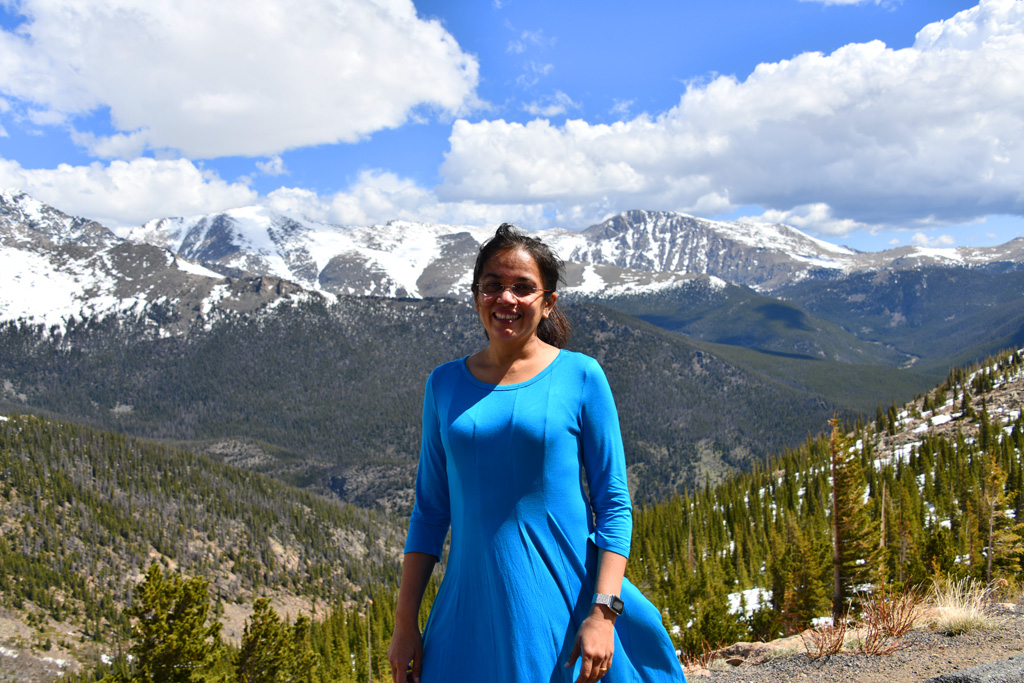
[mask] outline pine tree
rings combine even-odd
[[[1023,549],[1020,533],[1023,524],[1012,524],[1007,513],[1011,498],[1006,494],[1005,487],[1007,476],[993,454],[986,458],[981,501],[987,533],[986,562],[986,582],[992,582],[994,565],[998,576],[1017,576],[1021,570],[1020,560]]]
[[[783,607],[783,619],[787,633],[793,633],[806,627],[828,607],[827,558],[828,552],[826,543],[813,537],[813,530],[802,530],[795,519],[788,517],[786,523],[787,532],[786,551],[790,557],[789,568],[786,578],[787,587]]]
[[[832,606],[833,618],[838,621],[844,614],[844,607],[851,598],[855,587],[860,584],[869,583],[876,579],[880,569],[880,561],[875,528],[868,515],[863,498],[866,485],[859,455],[849,453],[847,441],[840,433],[839,419],[831,419],[830,423],[832,430],[829,442],[829,449],[832,490],[832,506],[831,525],[833,548],[833,589]]]
[[[169,573],[165,575],[158,564],[154,563],[149,568],[146,578],[139,588],[131,607],[126,610],[127,617],[137,620],[133,630],[133,642],[130,651],[134,658],[135,674],[131,680],[149,683],[189,683],[200,680],[201,673],[214,659],[219,643],[220,623],[207,623],[211,616],[207,582],[198,576],[184,579],[179,574]]]
[[[267,598],[259,598],[254,602],[253,613],[245,627],[239,650],[235,662],[235,672],[239,683],[283,683],[288,663],[286,657],[288,653],[284,626]]]

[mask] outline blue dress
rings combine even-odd
[[[573,682],[579,674],[580,659],[574,669],[565,669],[580,624],[590,611],[598,547],[628,556],[632,523],[624,457],[616,410],[606,377],[595,359],[563,349],[545,369],[527,382],[493,386],[473,378],[463,359],[438,366],[427,381],[423,412],[423,439],[416,485],[416,496],[405,551],[440,555],[450,525],[452,535],[446,572],[425,627],[422,683],[502,683]],[[605,683],[686,681],[658,610],[627,580],[621,589],[626,611],[616,620],[615,652]],[[581,465],[592,497],[586,495],[581,476]]]

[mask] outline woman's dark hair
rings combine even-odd
[[[543,288],[554,292],[559,282],[564,282],[564,264],[553,251],[538,238],[530,237],[526,233],[510,223],[504,223],[498,227],[494,236],[482,245],[478,254],[474,268],[473,277],[474,288],[479,281],[483,267],[492,256],[505,251],[514,250],[521,250],[529,254],[537,265],[541,275]],[[558,348],[563,348],[568,340],[570,329],[568,321],[556,303],[546,318],[542,319],[538,327],[538,336],[541,340]],[[549,298],[551,293],[545,293],[545,298]]]

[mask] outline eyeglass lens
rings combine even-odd
[[[526,283],[516,283],[506,286],[499,282],[489,282],[479,285],[479,291],[483,294],[489,296],[500,296],[506,288],[510,290],[515,297],[522,298],[529,296],[538,290],[537,288]]]

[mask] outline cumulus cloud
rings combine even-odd
[[[52,205],[68,214],[90,218],[112,229],[136,226],[154,218],[209,213],[252,204],[258,201],[257,193],[241,183],[230,183],[186,160],[158,160],[143,158],[128,162],[115,160],[107,165],[97,162],[87,166],[74,166],[62,164],[55,169],[25,169],[14,161],[0,159],[0,187],[11,187],[20,189],[37,199]]]
[[[474,105],[479,65],[436,20],[420,20],[411,0],[311,0],[299,3],[276,0],[179,0],[170,3],[147,0],[10,0],[13,11],[27,18],[15,32],[0,30],[0,93],[30,109],[41,124],[61,123],[107,106],[116,134],[109,139],[82,137],[80,141],[100,156],[115,155],[122,147],[177,150],[194,159],[229,155],[263,156],[306,145],[355,141],[381,129],[399,126],[424,107],[456,115]]]
[[[911,241],[914,245],[924,247],[951,247],[956,245],[956,239],[950,235],[930,236],[918,231],[912,236]]]
[[[1024,214],[1024,108],[1024,1],[984,0],[976,7],[922,29],[912,47],[893,51],[880,42],[847,45],[830,54],[806,53],[786,61],[761,64],[744,80],[726,76],[688,86],[677,106],[658,116],[645,115],[607,125],[572,119],[560,127],[540,118],[525,124],[495,120],[454,122],[438,192],[443,200],[511,203],[550,202],[565,206],[612,206],[615,210],[642,207],[697,212],[698,207],[757,205],[817,233],[841,234],[867,226],[913,228],[968,221],[984,214]]]
[[[265,175],[272,176],[279,176],[287,173],[287,170],[282,159],[278,154],[265,161],[257,161],[256,166],[259,171]]]
[[[759,216],[747,219],[751,222],[775,224],[783,224],[824,235],[845,235],[855,231],[870,230],[871,226],[849,219],[839,219],[834,216],[830,207],[822,202],[795,207],[787,211],[770,210]]]
[[[414,181],[386,171],[370,170],[361,173],[347,190],[323,197],[307,189],[282,187],[270,193],[264,202],[270,208],[279,212],[301,215],[317,220],[346,225],[370,225],[396,220],[472,225],[495,225],[508,221],[531,227],[541,227],[544,223],[544,207],[538,204],[524,205],[481,203],[470,201],[443,202],[431,191],[418,186]]]

